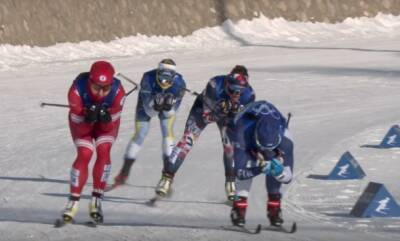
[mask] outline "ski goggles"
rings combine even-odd
[[[246,87],[239,85],[228,84],[227,89],[228,93],[232,95],[240,95]]]
[[[93,90],[97,92],[100,92],[102,90],[103,92],[107,92],[111,90],[112,85],[101,85],[91,82],[90,85]]]
[[[157,80],[160,86],[163,87],[168,87],[172,85],[174,77],[175,77],[176,72],[171,70],[159,70],[157,74]]]

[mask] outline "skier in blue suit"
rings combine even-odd
[[[171,59],[163,59],[159,64],[157,68],[144,73],[140,84],[140,88],[136,110],[135,123],[135,134],[128,144],[124,157],[124,163],[120,172],[114,179],[114,183],[110,189],[117,186],[125,183],[128,177],[132,165],[136,159],[142,144],[149,131],[151,118],[158,115],[162,132],[162,158],[164,163],[164,167],[175,143],[174,130],[175,118],[185,92],[186,85],[182,75],[176,72],[176,63]]]
[[[174,148],[160,180],[156,188],[156,193],[160,196],[164,196],[169,193],[174,175],[178,170],[186,156],[193,147],[194,143],[208,124],[215,122],[219,128],[223,145],[223,156],[225,172],[225,187],[227,198],[231,200],[235,197],[235,177],[232,156],[233,149],[225,132],[227,125],[244,106],[254,101],[255,97],[254,91],[248,82],[248,74],[247,70],[244,66],[236,65],[228,75],[215,76],[209,81],[205,89],[196,99],[188,116],[183,136]]]
[[[252,178],[260,174],[265,174],[265,182],[268,195],[268,199],[266,203],[267,215],[272,226],[281,226],[283,222],[281,211],[281,199],[282,195],[280,191],[282,183],[286,184],[291,181],[294,161],[293,152],[294,145],[287,126],[287,122],[285,118],[274,105],[266,101],[257,101],[249,105],[239,113],[237,115],[227,130],[227,134],[234,148],[234,161],[236,180],[236,195],[231,212],[231,220],[234,225],[243,226],[245,223],[245,216],[247,205],[247,200],[252,181]]]

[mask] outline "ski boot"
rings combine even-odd
[[[164,197],[170,194],[171,190],[171,187],[174,175],[169,173],[163,172],[162,176],[158,184],[157,185],[155,190],[156,194],[162,197]]]
[[[236,191],[235,182],[230,181],[226,181],[225,184],[225,190],[227,198],[230,201],[234,201],[236,193]]]
[[[102,195],[98,193],[94,193],[93,192],[91,201],[89,205],[89,212],[90,216],[96,224],[97,223],[103,223],[103,214],[101,200],[102,202]]]
[[[127,158],[125,157],[123,166],[120,172],[114,179],[114,183],[106,187],[105,191],[110,191],[114,189],[119,186],[126,184],[127,180],[129,176],[130,170],[132,165],[135,161],[136,159]]]
[[[62,221],[66,223],[72,223],[74,218],[77,213],[78,210],[79,198],[78,199],[71,197],[62,213]],[[74,200],[75,199],[77,200]]]
[[[269,199],[267,202],[267,216],[270,222],[271,227],[272,226],[276,226],[278,227],[282,225],[284,221],[282,217],[281,204],[280,194],[269,194]]]
[[[238,226],[243,227],[245,224],[245,217],[247,206],[247,197],[242,197],[236,196],[234,201],[230,216],[231,217],[231,221],[234,226]]]

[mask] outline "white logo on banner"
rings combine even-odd
[[[387,144],[391,145],[395,143],[396,135],[396,134],[393,135],[388,137],[388,139]]]
[[[339,169],[338,176],[345,177],[345,175],[349,174],[348,171],[349,166],[350,168],[350,164],[345,164],[347,165],[340,166]]]
[[[383,211],[388,210],[390,209],[388,207],[387,209],[388,202],[389,204],[390,199],[391,198],[387,197],[386,198],[379,201],[378,200],[379,205],[378,206],[375,210],[377,212],[383,214],[387,214],[387,213]]]

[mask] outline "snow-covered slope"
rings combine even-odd
[[[61,44],[46,48],[17,47],[4,45],[0,46],[0,101],[2,105],[0,141],[0,171],[0,240],[268,240],[400,240],[400,219],[361,219],[349,217],[348,213],[369,181],[382,182],[399,202],[400,192],[398,186],[400,169],[398,149],[359,148],[364,144],[377,144],[392,124],[399,123],[400,110],[397,105],[400,95],[400,72],[399,17],[379,15],[372,19],[350,19],[336,25],[287,22],[281,19],[270,20],[263,17],[250,21],[240,21],[236,26],[227,21],[222,28],[202,29],[187,37],[153,37],[139,36],[102,43]],[[66,92],[73,78],[79,73],[87,70],[94,59],[105,58],[113,62],[117,70],[139,82],[142,73],[156,65],[161,58],[173,57],[191,89],[200,91],[211,76],[227,72],[236,64],[245,64],[250,70],[250,80],[256,91],[257,99],[268,99],[285,113],[290,111],[294,115],[290,127],[295,139],[295,180],[284,189],[284,216],[286,220],[297,220],[299,231],[293,235],[263,232],[259,235],[250,237],[244,234],[196,228],[194,227],[215,227],[229,223],[229,207],[224,204],[222,152],[217,128],[213,124],[206,129],[176,176],[174,196],[152,208],[143,204],[153,196],[154,187],[160,176],[162,166],[158,122],[153,120],[151,129],[127,186],[108,193],[104,205],[106,225],[95,229],[77,225],[54,230],[52,224],[67,200],[69,169],[75,157],[75,151],[69,133],[66,108],[40,108],[38,103],[42,101],[66,103]],[[306,178],[310,174],[327,174],[344,151],[351,151],[368,175],[363,180],[349,181],[325,181]],[[112,149],[113,177],[122,165],[122,156],[126,145],[134,130],[134,109],[136,105],[136,92],[127,99],[123,114],[119,138]],[[265,210],[266,195],[262,177],[258,177],[253,183],[247,220],[249,224],[266,223]],[[187,94],[178,115],[176,127],[178,138],[182,133],[185,120],[194,98]],[[87,209],[88,198],[84,195],[77,220],[88,221]],[[87,196],[91,191],[90,182],[84,192]],[[130,83],[124,83],[126,90],[131,88]]]

